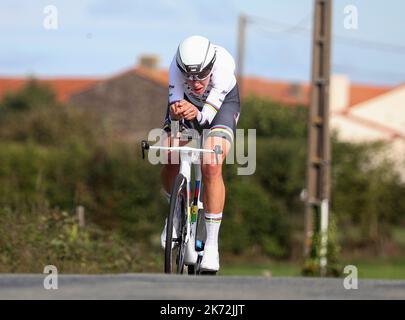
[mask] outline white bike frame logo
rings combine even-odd
[[[225,159],[225,164],[234,164],[235,160],[240,166],[237,170],[237,175],[253,175],[256,169],[256,129],[248,129],[247,140],[247,155],[245,156],[245,129],[236,129],[236,135],[234,138],[234,142],[231,147],[228,154]],[[160,128],[156,128],[151,130],[148,135],[148,141],[156,141],[155,146],[162,146],[162,142],[167,140],[170,134]],[[148,159],[150,163],[154,165],[159,164],[168,164],[168,159],[165,153],[155,149],[148,151]],[[184,146],[192,147],[199,144],[201,138],[202,138],[204,142],[210,131],[210,129],[204,129],[201,137],[197,130],[191,129],[187,129],[188,135],[193,138]],[[177,157],[171,157],[171,164],[179,164],[179,157],[177,152]],[[219,145],[222,138],[220,137],[216,137]]]

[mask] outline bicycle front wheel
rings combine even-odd
[[[172,194],[170,202],[170,208],[167,220],[165,256],[165,273],[183,273],[184,267],[185,243],[185,238],[187,230],[186,224],[187,218],[187,180],[182,174],[178,174],[175,179],[172,190]],[[174,217],[178,210],[180,210],[181,216],[180,223],[177,230],[177,238],[173,238],[173,233]]]

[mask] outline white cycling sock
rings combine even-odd
[[[207,235],[205,246],[218,247],[218,238],[220,226],[222,219],[222,212],[218,213],[205,213],[205,219]]]

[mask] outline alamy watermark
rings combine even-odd
[[[44,269],[43,273],[48,275],[44,278],[43,284],[45,290],[57,290],[58,288],[58,274],[57,267],[53,265],[48,265],[44,267]]]
[[[237,175],[253,175],[256,169],[256,129],[248,129],[245,137],[246,129],[237,129],[234,138],[232,134],[226,132],[220,133],[216,132],[216,136],[212,136],[212,132],[208,129],[202,130],[202,135],[199,134],[197,130],[191,129],[186,129],[188,139],[184,137],[172,140],[177,144],[171,146],[179,146],[178,142],[183,142],[181,146],[197,148],[202,148],[209,149],[210,147],[202,145],[201,141],[207,141],[207,138],[212,138],[213,142],[213,146],[218,145],[223,146],[224,138],[233,139],[233,142],[225,159],[225,164],[239,164],[237,171]],[[151,164],[180,164],[181,153],[171,151],[169,160],[168,152],[154,149],[150,149],[148,153],[148,159]],[[171,133],[169,133],[160,128],[156,128],[151,130],[148,135],[148,141],[156,141],[150,146],[168,146],[164,143],[171,137]],[[214,164],[215,159],[214,155],[204,155],[194,160],[193,163],[204,164]],[[245,155],[245,150],[248,153]],[[173,129],[171,132],[175,132]]]
[[[349,274],[344,278],[343,285],[346,290],[348,290],[358,289],[358,270],[356,266],[352,265],[346,265],[344,269],[344,274]]]
[[[348,30],[358,30],[359,26],[359,21],[358,8],[354,5],[348,5],[344,7],[344,16],[345,14],[344,23],[344,28]]]
[[[43,8],[43,12],[45,16],[43,20],[43,27],[47,30],[58,30],[59,26],[58,19],[58,10],[56,6],[54,5],[48,5]]]

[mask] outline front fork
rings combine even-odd
[[[203,203],[201,200],[201,193],[202,185],[201,183],[202,179],[201,168],[201,164],[195,164],[194,169],[195,167],[195,180],[194,195],[192,204],[191,208],[191,231],[193,236],[193,240],[195,244],[194,246],[197,251],[201,251],[202,249],[202,243],[196,242],[197,228],[197,222],[199,218],[198,215],[201,209],[203,209]]]
[[[182,160],[181,158],[179,173],[183,175],[185,178],[187,182],[186,189],[186,194],[187,216],[186,227],[187,229],[185,243],[188,243],[192,231],[191,224],[192,215],[192,211],[190,207],[191,201],[191,164],[192,164],[191,159],[191,155],[187,154],[181,154]]]
[[[200,198],[201,198],[201,179],[202,181],[201,164],[196,162],[194,165],[195,180],[194,193],[193,197],[191,194],[191,166],[192,162],[191,155],[183,154],[179,172],[186,178],[187,182],[187,187],[186,185],[187,193],[187,224],[186,222],[187,230],[185,242],[187,243],[191,239],[194,243],[196,239],[197,223],[199,209],[203,209],[203,203]]]

